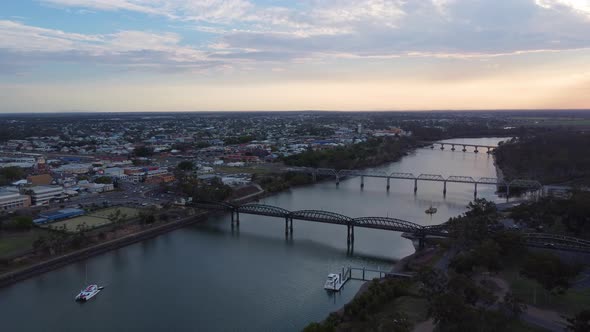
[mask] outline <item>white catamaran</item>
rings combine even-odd
[[[89,285],[85,288],[81,290],[79,294],[75,297],[75,300],[78,301],[84,302],[89,300],[93,297],[97,295],[103,288],[104,290],[104,286],[99,286],[95,284],[90,284],[92,285]],[[87,279],[87,264],[85,267],[85,282]]]
[[[89,285],[84,289],[75,297],[76,301],[87,301],[99,293],[104,287],[100,287],[96,285]]]

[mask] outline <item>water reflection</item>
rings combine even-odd
[[[229,215],[220,215],[205,223],[189,227],[77,263],[0,290],[0,310],[3,320],[3,328],[8,331],[24,330],[79,331],[82,325],[85,330],[188,331],[294,331],[301,330],[308,322],[323,319],[329,312],[337,310],[355,294],[362,283],[350,282],[338,295],[324,292],[323,284],[328,273],[338,271],[344,266],[389,269],[396,260],[413,252],[412,243],[395,232],[356,228],[354,246],[347,246],[346,226],[299,221],[294,221],[292,236],[285,237],[284,220],[275,218],[241,215],[239,225],[231,226]],[[473,199],[473,186],[449,184],[446,197],[442,194],[442,183],[419,183],[418,193],[414,194],[412,181],[392,180],[388,193],[385,180],[367,178],[361,191],[359,178],[346,178],[337,187],[333,180],[295,189],[263,199],[261,203],[283,207],[289,210],[316,209],[331,211],[353,217],[370,216],[389,216],[425,225],[443,223],[450,217],[463,213],[468,202]],[[491,158],[486,155],[446,150],[421,149],[395,163],[379,168],[388,171],[483,177],[495,177],[495,171]],[[91,280],[110,285],[96,299],[82,306],[75,304],[73,298],[85,276],[86,264]],[[495,187],[478,188],[478,196],[496,200]],[[438,211],[432,218],[423,212],[432,204]],[[35,312],[35,319],[22,320],[22,312]],[[494,139],[469,140],[478,144],[494,144]]]

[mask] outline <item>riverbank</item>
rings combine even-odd
[[[312,150],[284,158],[285,164],[289,166],[321,168],[346,169],[360,169],[379,166],[388,163],[396,162],[423,143],[415,141],[413,138],[401,137],[394,138],[390,137],[383,138],[373,138],[367,141],[341,147],[337,147],[325,150]]]
[[[253,331],[302,330],[310,321],[319,321],[340,308],[354,297],[362,283],[352,282],[335,296],[328,296],[323,288],[326,275],[345,266],[389,271],[398,260],[415,252],[412,243],[400,237],[399,233],[355,227],[355,249],[353,255],[346,255],[346,227],[322,223],[294,222],[293,238],[284,237],[284,220],[241,214],[240,227],[232,229],[226,213],[217,216],[157,237],[96,256],[23,281],[0,290],[0,308],[6,317],[5,326],[10,330],[44,330],[75,331],[80,325],[89,324],[102,330],[139,329],[143,331],[157,331],[162,329],[189,330],[196,326],[204,330],[234,330]],[[423,225],[435,224],[464,212],[464,207],[473,197],[472,186],[453,186],[445,199],[437,183],[425,183],[414,196],[410,182],[395,181],[387,193],[383,181],[366,179],[364,190],[359,189],[359,179],[349,178],[336,186],[333,180],[319,182],[311,186],[302,186],[264,198],[261,203],[284,208],[291,211],[310,209],[330,211],[349,216],[389,216]],[[464,174],[475,177],[495,177],[495,172],[490,159],[486,155],[427,149],[418,149],[398,162],[379,167],[385,172]],[[92,303],[81,307],[71,299],[72,289],[85,284],[86,266],[89,281],[110,286]],[[416,298],[404,297],[390,305],[410,308]],[[423,211],[432,204],[439,210],[432,220]],[[21,312],[35,312],[35,320],[24,321],[19,319]],[[481,197],[495,197],[492,188],[481,188]],[[158,303],[176,303],[174,307],[164,308]],[[495,144],[495,140],[481,140],[474,143]],[[79,310],[84,310],[84,315],[71,315]],[[23,302],[23,298],[35,298],[35,301]],[[244,282],[236,283],[236,275]],[[194,301],[205,297],[208,301]]]
[[[37,258],[32,262],[26,266],[16,270],[0,274],[0,288],[5,287],[20,281],[54,270],[69,264],[111,251],[164,234],[189,225],[207,220],[208,217],[218,214],[220,212],[203,211],[190,216],[173,221],[167,222],[160,225],[148,226],[150,228],[137,231],[131,227],[121,230],[125,235],[61,255],[53,258],[47,259],[47,257]],[[263,196],[265,192],[261,187],[259,191],[233,200],[242,204],[256,200]],[[30,251],[25,254],[30,254]]]
[[[206,218],[208,214],[204,213],[199,215],[189,217],[161,225],[139,232],[130,234],[123,237],[112,240],[69,253],[64,255],[40,262],[13,272],[10,272],[0,275],[0,287],[4,287],[25,279],[59,268],[72,263],[135,243],[152,238],[179,228],[187,226]]]

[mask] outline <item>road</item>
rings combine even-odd
[[[95,205],[101,206],[106,204],[111,205],[142,205],[163,204],[172,202],[176,199],[175,195],[167,193],[161,193],[158,185],[136,184],[132,184],[124,183],[115,191],[103,193],[82,193],[78,196],[71,197],[68,201],[51,203],[46,209],[57,209],[63,206],[68,207],[83,207]]]

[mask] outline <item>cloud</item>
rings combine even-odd
[[[573,10],[558,10],[542,6],[532,0],[501,0],[471,1],[445,0],[397,2],[393,1],[384,6],[385,1],[338,1],[311,9],[303,22],[316,33],[303,33],[296,29],[274,29],[270,31],[229,31],[221,36],[221,43],[229,48],[249,48],[257,51],[290,54],[305,54],[309,57],[326,56],[340,56],[356,58],[369,57],[393,58],[391,57],[414,55],[464,58],[507,55],[586,48],[590,47],[590,23]],[[321,31],[332,31],[332,33],[321,33]]]
[[[218,23],[223,22],[227,23],[243,17],[252,5],[251,3],[245,0],[207,0],[201,1],[179,0],[150,0],[146,1],[138,0],[40,0],[44,3],[66,7],[84,8],[91,9],[109,11],[129,11],[158,16],[162,16],[176,20],[214,22]]]
[[[108,64],[130,65],[150,67],[181,66],[185,67],[194,66],[200,67],[216,61],[207,58],[206,53],[195,48],[180,45],[181,39],[179,35],[171,33],[154,33],[142,31],[119,31],[111,34],[95,35],[87,35],[31,26],[17,22],[0,20],[0,61],[16,63],[22,65],[52,61],[88,63],[88,62]]]
[[[282,62],[328,61],[332,59],[391,59],[399,57],[427,57],[469,59],[590,48],[590,0],[440,0],[418,1],[388,0],[303,0],[292,6],[263,5],[247,0],[39,0],[43,3],[66,8],[87,9],[107,12],[128,11],[166,18],[185,27],[208,35],[210,39],[199,45],[189,45],[183,42],[182,34],[145,31],[120,31],[99,35],[87,35],[26,25],[15,21],[0,21],[0,56],[7,57],[11,54],[21,54],[34,60],[92,62],[164,68],[225,66],[239,64],[247,66],[254,62],[269,63],[273,67]]]
[[[568,10],[573,11],[586,16],[590,19],[590,0],[535,0],[535,3],[540,6],[547,9],[562,10]]]

